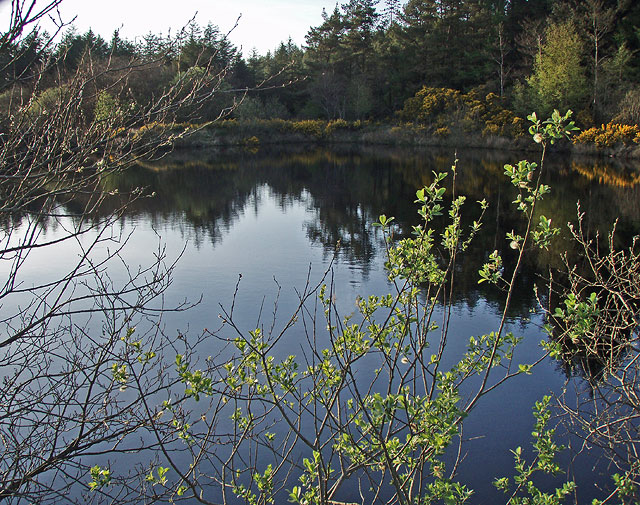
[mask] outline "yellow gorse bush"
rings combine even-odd
[[[337,130],[357,130],[362,128],[366,124],[361,121],[357,121],[353,122],[342,119],[337,119],[329,121],[320,119],[300,120],[266,119],[239,120],[234,119],[223,120],[215,124],[215,130],[224,130],[230,133],[236,132],[241,133],[260,131],[268,132],[295,133],[318,139],[322,139],[330,135]]]
[[[398,116],[402,121],[427,125],[434,129],[432,133],[438,136],[442,136],[445,129],[449,133],[458,125],[468,132],[481,131],[483,136],[491,135],[517,137],[525,135],[524,120],[518,117],[511,111],[505,108],[503,104],[503,99],[494,93],[488,93],[485,97],[473,90],[466,94],[450,88],[434,88],[425,86],[412,97],[405,101],[403,109],[398,112]]]
[[[290,125],[293,132],[301,133],[307,135],[315,137],[320,137],[324,136],[327,122],[322,120],[303,120],[292,122]]]
[[[439,114],[447,112],[458,108],[463,104],[462,95],[459,91],[448,88],[434,88],[425,86],[412,97],[406,100],[403,109],[399,113],[401,118],[408,121],[417,121],[424,122],[432,120]]]
[[[630,125],[614,123],[603,124],[599,127],[593,127],[584,131],[573,139],[575,144],[594,144],[598,147],[612,147],[617,144],[629,145],[633,143],[640,144],[640,128],[636,125]]]

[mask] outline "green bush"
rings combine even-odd
[[[65,86],[48,88],[34,98],[26,111],[29,116],[36,118],[41,115],[50,113],[60,108],[69,99],[69,89]]]
[[[106,91],[101,91],[98,96],[94,110],[94,114],[96,121],[107,121],[110,119],[114,119],[121,115],[122,113],[120,106],[119,100]]]
[[[495,330],[470,339],[456,362],[444,358],[448,330],[433,314],[452,303],[449,291],[457,266],[482,228],[487,201],[468,209],[464,195],[445,203],[445,173],[435,173],[431,182],[415,193],[419,219],[408,238],[396,240],[394,218],[381,215],[375,224],[386,243],[388,279],[393,286],[388,294],[357,298],[355,315],[339,318],[331,284],[322,282],[300,294],[300,306],[288,319],[292,324],[303,317],[306,333],[301,357],[277,350],[284,333],[264,330],[261,325],[247,333],[238,332],[227,342],[236,350],[224,367],[223,380],[237,433],[250,433],[239,440],[260,462],[263,448],[277,464],[247,469],[243,458],[227,462],[233,493],[252,505],[274,502],[274,489],[289,489],[289,501],[302,505],[334,504],[346,481],[389,497],[391,503],[465,503],[473,492],[448,473],[445,455],[460,435],[463,420],[472,413],[478,399],[499,384],[517,375],[531,373],[533,365],[516,362],[514,351],[521,339],[505,329],[511,296],[516,288],[523,258],[534,249],[547,249],[558,231],[536,206],[550,189],[532,176],[544,167],[525,161],[503,167],[520,195],[514,203],[522,218],[516,230],[504,237],[516,246],[517,260],[506,269],[498,250],[488,255],[477,280],[493,284],[505,290],[504,313]],[[568,481],[549,494],[536,487],[537,474],[558,474],[555,456],[562,448],[554,443],[554,429],[550,427],[549,397],[535,405],[534,460],[529,463],[519,447],[515,449],[516,485],[512,487],[508,478],[499,478],[495,485],[513,495],[513,503],[545,503],[559,505],[575,486]],[[532,114],[530,132],[542,146],[542,161],[548,145],[566,136],[574,129],[568,115],[556,114],[544,123]],[[276,435],[270,431],[270,416],[257,416],[256,412],[271,412],[289,431]],[[300,121],[298,128],[318,133],[324,123]],[[462,212],[473,212],[476,218],[469,227],[463,225]],[[222,313],[226,325],[237,329],[231,310]],[[364,378],[356,376],[363,365],[375,371]],[[435,222],[445,221],[443,232],[435,232]],[[233,476],[246,471],[242,484]],[[326,328],[327,336],[317,333],[318,328]],[[297,482],[291,482],[292,471],[297,475]],[[286,457],[302,451],[302,456]]]

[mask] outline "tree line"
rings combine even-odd
[[[136,61],[145,66],[144,72],[130,73],[124,81],[104,83],[108,93],[120,103],[142,103],[179,79],[214,74],[220,85],[215,96],[198,108],[199,119],[210,120],[235,108],[232,116],[244,119],[388,119],[424,86],[500,96],[503,105],[522,118],[535,109],[544,114],[569,107],[578,112],[577,122],[584,127],[613,120],[634,125],[640,118],[640,5],[630,0],[510,0],[410,0],[404,4],[398,0],[352,0],[322,12],[322,23],[309,29],[302,47],[289,40],[261,56],[255,50],[245,57],[212,22],[202,27],[194,20],[173,37],[150,33],[133,42],[120,37],[117,29],[109,42],[90,30],[83,35],[70,28],[56,45],[49,45],[49,36],[38,28],[3,50],[0,79],[5,90],[0,99],[5,110],[19,88],[39,86],[43,91],[56,84],[61,73],[71,75],[81,66],[109,60]],[[36,70],[49,63],[49,80]]]

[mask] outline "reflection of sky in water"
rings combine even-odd
[[[248,330],[256,325],[260,306],[264,297],[266,317],[271,314],[279,284],[282,288],[279,309],[283,316],[298,302],[294,289],[303,290],[308,279],[313,286],[320,281],[331,261],[322,244],[310,244],[305,232],[305,223],[314,216],[314,209],[307,204],[308,195],[303,195],[303,200],[290,202],[283,206],[265,185],[258,190],[260,204],[255,213],[250,200],[233,226],[214,246],[205,243],[197,247],[188,242],[177,268],[172,292],[177,300],[189,293],[195,297],[203,294],[203,303],[184,316],[184,322],[197,332],[205,327],[217,325],[218,304],[229,305],[240,273],[242,276],[236,306],[243,313],[238,318]],[[354,310],[356,296],[372,292],[387,292],[386,279],[382,271],[382,258],[377,259],[379,275],[364,285],[360,268],[350,262],[342,262],[339,257],[332,267],[336,278],[336,297],[341,307],[350,312]],[[176,252],[184,244],[166,229],[169,248]]]
[[[258,184],[240,208],[235,208],[233,218],[214,241],[201,239],[196,228],[179,213],[168,213],[161,216],[142,213],[127,217],[113,227],[113,237],[128,237],[128,243],[122,253],[124,263],[133,270],[149,264],[158,248],[165,248],[169,263],[180,257],[173,276],[173,283],[163,300],[167,308],[178,305],[184,301],[202,301],[188,312],[170,313],[163,318],[167,332],[173,334],[177,329],[199,334],[206,328],[213,329],[219,326],[220,303],[229,308],[239,274],[242,278],[235,306],[235,319],[245,332],[261,325],[270,326],[279,284],[282,288],[278,304],[277,332],[299,301],[296,290],[303,290],[308,278],[311,285],[318,283],[332,260],[324,243],[309,240],[309,224],[319,220],[319,211],[311,193],[303,191],[291,197],[275,192],[266,184]],[[531,411],[533,403],[552,388],[558,391],[564,379],[553,362],[545,361],[532,375],[511,381],[482,400],[465,425],[464,438],[470,440],[464,449],[469,452],[460,468],[460,479],[479,493],[473,503],[491,503],[496,492],[491,485],[492,478],[508,475],[513,461],[510,450],[519,445],[527,448],[534,420]],[[371,258],[362,266],[352,256],[338,254],[332,268],[336,301],[343,316],[354,312],[356,296],[387,293],[390,288],[383,267],[384,262],[382,238],[376,235]],[[450,363],[463,352],[470,336],[477,336],[495,329],[499,318],[499,306],[480,298],[471,305],[462,300],[453,307],[446,359]],[[26,285],[57,277],[71,268],[80,251],[79,245],[69,242],[32,252],[23,281]],[[527,362],[540,355],[538,343],[543,337],[536,324],[524,324],[517,319],[511,322],[511,331],[525,339],[518,351],[518,362]],[[297,354],[301,349],[302,330],[298,324],[275,350],[276,354]],[[125,270],[123,265],[113,261],[108,271],[116,283]],[[119,246],[116,242],[109,241],[98,245],[97,258]],[[583,467],[582,486],[593,485],[593,479]],[[57,231],[52,225],[42,236],[43,240],[55,238]],[[80,238],[80,244],[87,246],[93,238],[91,233]],[[361,219],[368,218],[359,204],[354,214]],[[216,223],[209,223],[216,230]]]

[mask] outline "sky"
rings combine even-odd
[[[254,47],[261,54],[272,51],[282,42],[286,42],[289,37],[299,46],[305,43],[304,37],[311,26],[317,26],[322,23],[321,15],[323,7],[330,11],[335,7],[335,0],[133,0],[63,0],[59,10],[63,20],[69,21],[75,17],[74,24],[81,34],[90,28],[108,41],[115,29],[119,29],[121,36],[132,41],[150,32],[166,35],[170,32],[174,34],[195,15],[198,23],[203,26],[210,22],[218,26],[221,32],[225,33],[233,28],[237,18],[241,16],[238,26],[230,33],[229,39],[236,47],[241,48],[244,56],[248,56]],[[9,0],[0,0],[0,29],[7,29]]]

